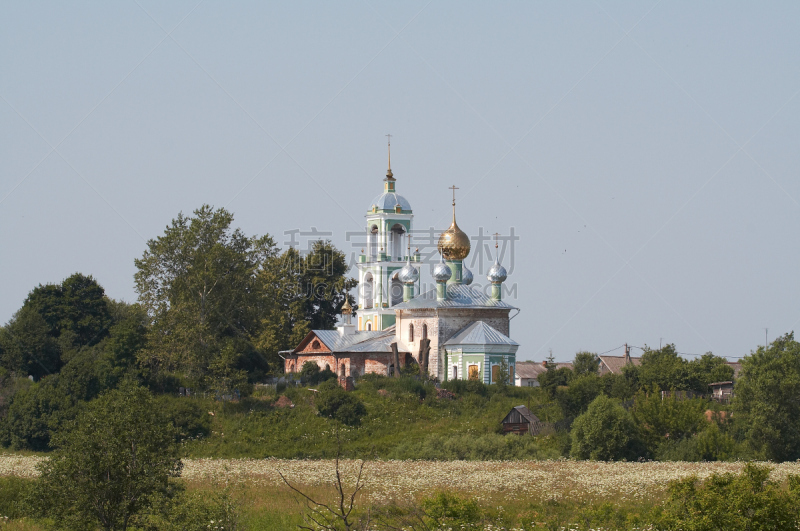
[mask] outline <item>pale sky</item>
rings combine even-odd
[[[503,257],[521,314],[512,321],[511,334],[521,345],[517,359],[542,360],[551,348],[557,360],[571,360],[577,350],[603,352],[627,343],[638,346],[674,342],[680,352],[741,357],[764,342],[800,326],[799,228],[800,224],[800,5],[796,2],[442,2],[244,2],[185,2],[3,2],[0,31],[0,321],[6,322],[38,283],[57,283],[76,271],[95,276],[112,298],[134,301],[134,260],[179,212],[189,213],[204,203],[228,208],[247,235],[269,233],[283,244],[286,230],[325,231],[340,249],[354,251],[346,233],[363,230],[365,211],[383,188],[387,132],[392,134],[392,166],[399,191],[414,208],[416,228],[446,229],[450,220],[450,185],[457,185],[458,223],[469,235],[516,232],[515,258]],[[474,266],[479,283],[486,276]]]

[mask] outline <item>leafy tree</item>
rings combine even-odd
[[[540,374],[537,378],[541,388],[547,392],[553,398],[559,386],[566,386],[572,378],[573,374],[572,370],[567,367],[556,368],[556,364],[547,363],[547,371]]]
[[[20,376],[31,375],[38,380],[47,375],[57,373],[62,366],[61,353],[57,340],[52,336],[50,328],[44,318],[30,306],[24,306],[16,312],[9,323],[4,327],[0,329],[0,343],[3,347],[3,357],[0,361],[5,369]]]
[[[311,385],[316,385],[317,383],[336,378],[335,374],[331,369],[320,370],[319,366],[316,362],[308,361],[304,363],[299,375],[303,381]]]
[[[734,369],[728,364],[726,359],[712,354],[713,353],[709,352],[697,358],[688,362],[689,385],[691,389],[699,393],[704,394],[709,392],[709,384],[716,382],[727,381],[733,381]]]
[[[513,385],[513,382],[510,382],[510,367],[508,362],[504,356],[499,365],[496,384],[497,384],[499,389],[503,389],[509,385]]]
[[[688,390],[690,386],[688,362],[678,355],[674,344],[668,344],[658,350],[646,349],[642,355],[641,364],[636,372],[640,386],[645,389],[650,389],[654,386],[664,390]]]
[[[585,373],[581,376],[572,378],[568,387],[558,388],[555,395],[561,409],[565,418],[574,418],[584,412],[596,397],[603,393],[603,382],[601,378],[594,374],[590,373]]]
[[[56,373],[75,351],[95,345],[107,337],[113,321],[104,291],[93,277],[75,273],[57,285],[40,285],[31,291],[20,309],[2,331],[0,338],[3,353],[0,362],[6,369],[22,374],[29,374],[37,378]]]
[[[570,456],[580,459],[603,460],[617,460],[625,458],[633,458],[637,456],[637,441],[636,427],[630,414],[615,400],[600,394],[589,406],[586,412],[574,420],[571,432],[572,443]]]
[[[699,399],[681,400],[674,396],[662,398],[659,388],[651,388],[648,393],[641,389],[636,395],[632,414],[644,442],[651,454],[655,454],[659,446],[666,441],[675,441],[690,437],[702,430],[707,424],[704,413],[706,408],[704,401]]]
[[[42,475],[37,489],[45,512],[54,518],[59,527],[70,529],[90,529],[98,526],[107,530],[126,530],[133,516],[146,511],[156,495],[167,493],[170,478],[180,474],[181,464],[173,426],[163,415],[146,388],[126,386],[108,393],[92,403],[78,418],[73,429],[59,433],[54,441],[58,449],[51,458],[40,465]]]
[[[782,529],[796,529],[798,522],[797,502],[798,488],[797,478],[790,478],[788,492],[776,482],[769,480],[770,468],[747,463],[741,474],[715,474],[700,483],[695,476],[670,483],[669,498],[666,504],[664,523],[666,528],[698,531],[737,530],[764,531]]]
[[[594,353],[584,351],[576,353],[573,363],[573,372],[577,377],[589,374],[597,374],[599,369],[599,357]]]
[[[800,458],[800,394],[800,344],[794,338],[793,333],[788,333],[774,341],[766,350],[762,347],[742,360],[742,370],[735,386],[735,396],[733,400],[733,417],[739,432],[751,449],[764,458],[776,461],[794,460]]]
[[[271,236],[247,237],[239,229],[231,230],[233,216],[224,209],[213,209],[205,204],[190,217],[179,214],[166,229],[164,235],[150,241],[142,258],[135,260],[136,267],[135,282],[140,301],[151,320],[147,347],[139,357],[151,371],[176,371],[199,385],[211,385],[215,378],[228,379],[238,362],[238,352],[224,351],[227,338],[240,338],[250,342],[260,332],[261,318],[268,308],[267,300],[257,282],[258,274],[278,251]]]
[[[603,391],[607,396],[625,401],[633,398],[638,388],[638,367],[633,365],[624,367],[621,374],[606,373],[600,379],[603,386]]]
[[[304,255],[294,248],[290,248],[280,255],[270,259],[268,265],[259,273],[259,281],[272,303],[263,320],[263,328],[256,342],[257,347],[266,353],[269,359],[276,360],[278,352],[297,345],[311,329],[334,329],[336,316],[349,291],[357,284],[357,280],[345,278],[348,268],[346,256],[329,242],[320,240],[313,243],[309,252]]]
[[[54,375],[26,388],[18,390],[12,400],[5,417],[0,425],[0,442],[5,446],[10,446],[14,449],[24,449],[38,451],[45,451],[50,449],[50,441],[52,433],[60,427],[62,419],[75,417],[76,411],[76,400],[64,395],[57,386],[58,376]]]

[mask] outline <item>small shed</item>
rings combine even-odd
[[[511,433],[522,435],[526,433],[533,435],[539,434],[542,429],[543,425],[541,421],[522,404],[513,408],[502,421],[504,434]]]

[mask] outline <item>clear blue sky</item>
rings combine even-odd
[[[800,222],[800,4],[793,2],[490,2],[223,2],[4,2],[0,23],[0,320],[7,321],[37,283],[58,282],[75,271],[94,275],[112,297],[133,302],[134,260],[176,215],[208,203],[233,210],[236,224],[249,234],[270,233],[283,243],[285,230],[318,228],[349,253],[346,232],[361,230],[364,212],[381,189],[386,164],[385,133],[393,134],[393,167],[399,190],[414,207],[416,227],[448,227],[451,184],[459,186],[459,225],[469,234],[515,231],[519,237],[509,282],[516,285],[520,314],[512,322],[512,336],[521,343],[520,358],[542,360],[550,348],[558,360],[571,359],[577,350],[605,351],[626,343],[641,346],[673,341],[681,352],[742,356],[763,342],[765,326],[771,338],[800,326],[799,228]]]

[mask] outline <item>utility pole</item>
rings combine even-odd
[[[627,343],[625,343],[624,348],[625,346],[624,365],[627,365],[631,363],[630,356],[630,349]]]

